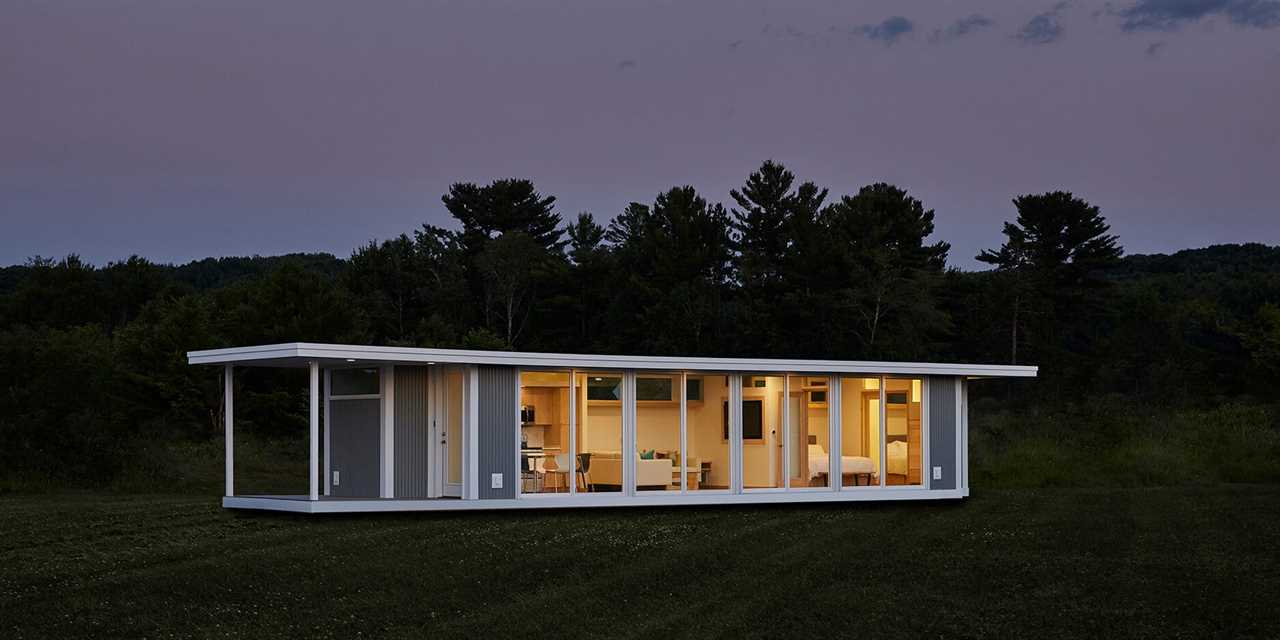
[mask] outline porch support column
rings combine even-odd
[[[309,412],[309,424],[310,428],[309,441],[309,499],[313,501],[318,500],[319,494],[319,398],[320,378],[319,363],[312,360],[309,364],[310,375]]]
[[[229,497],[234,495],[234,452],[233,429],[233,365],[227,364],[224,368],[224,425],[225,435],[224,439],[225,453],[225,495]]]

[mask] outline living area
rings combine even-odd
[[[791,490],[833,490],[835,485],[851,488],[922,484],[922,381],[916,378],[688,373],[634,373],[628,388],[626,374],[615,371],[523,371],[520,376],[520,493],[525,494],[582,494],[626,492],[628,485],[624,442],[634,442],[631,486],[637,492],[729,492],[735,469],[740,469],[740,486],[746,491]],[[736,423],[742,432],[731,438],[731,388],[739,383]],[[741,441],[740,451],[731,451],[730,442]],[[634,425],[634,434],[625,434],[624,424]]]

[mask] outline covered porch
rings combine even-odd
[[[354,358],[284,358],[246,359],[222,363],[225,478],[223,506],[309,512],[341,509],[314,508],[310,503],[347,504],[362,501],[447,501],[455,504],[468,494],[467,469],[467,442],[474,437],[469,389],[474,386],[474,367],[448,363],[397,363]],[[308,373],[307,493],[282,495],[237,492],[235,386],[237,370],[249,367],[305,368]]]

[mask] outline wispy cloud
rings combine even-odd
[[[974,14],[958,20],[945,28],[934,30],[930,36],[930,42],[940,42],[953,40],[994,25],[994,21],[984,15]]]
[[[625,59],[618,62],[616,66],[617,70],[621,71],[633,69],[637,66],[637,62],[632,59]]]
[[[1212,16],[1224,16],[1234,25],[1266,29],[1280,27],[1280,0],[1140,0],[1131,6],[1118,12],[1123,20],[1121,26],[1124,31],[1169,30]]]
[[[866,24],[855,27],[854,32],[870,39],[884,42],[886,45],[890,45],[914,30],[914,24],[907,18],[900,16],[892,16],[877,24]]]
[[[1035,15],[1022,27],[1015,37],[1026,44],[1040,45],[1052,43],[1062,37],[1063,29],[1058,19],[1063,9],[1067,6],[1067,2],[1060,2],[1048,11]]]
[[[1166,43],[1162,41],[1158,41],[1152,43],[1145,48],[1146,55],[1150,56],[1154,56],[1158,55],[1161,50],[1165,47]]]

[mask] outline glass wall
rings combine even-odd
[[[832,486],[829,476],[830,428],[829,404],[828,399],[830,378],[825,376],[793,375],[790,379],[790,396],[787,403],[791,421],[790,450],[791,489],[828,488]]]
[[[921,429],[922,379],[886,379],[884,397],[885,485],[922,485],[922,442]]]
[[[723,375],[688,374],[687,391],[687,443],[688,449],[685,467],[691,470],[690,478],[696,472],[696,481],[690,482],[687,488],[691,491],[724,490],[730,487],[728,423],[728,408],[729,394],[728,377]]]
[[[879,377],[841,377],[841,446],[842,486],[879,486],[881,471],[881,441],[880,381]]]
[[[623,393],[622,389],[623,377],[621,372],[588,372],[578,372],[576,390],[578,395],[576,443],[580,464],[583,470],[579,491],[598,492],[620,492],[623,486],[622,401]]]
[[[784,377],[744,374],[741,405],[742,435],[743,486],[745,490],[756,489],[781,488],[785,486],[783,409]]]
[[[680,441],[680,375],[654,374],[637,374],[636,383],[636,462],[635,483],[637,491],[680,491],[681,446]],[[691,471],[687,473],[690,486],[697,482],[698,477]]]
[[[574,468],[570,461],[570,439],[572,431],[569,417],[570,374],[566,372],[546,371],[525,371],[521,373],[520,404],[520,492],[525,493],[564,493],[569,491],[569,483],[574,481]]]

